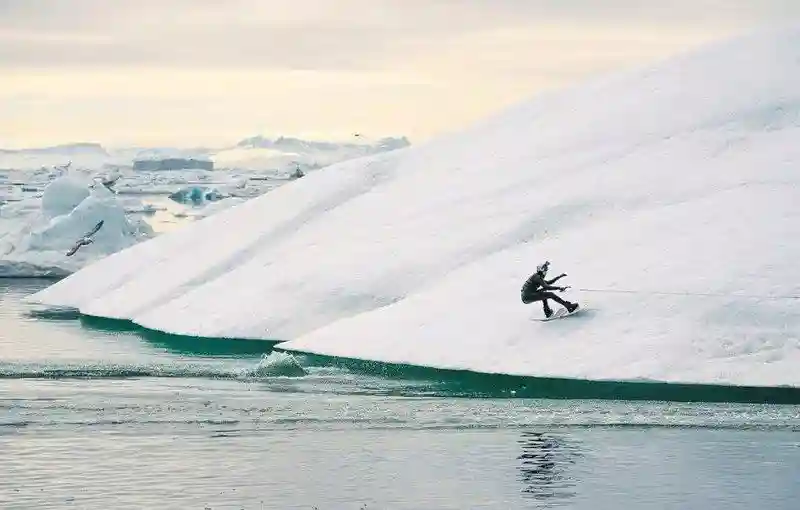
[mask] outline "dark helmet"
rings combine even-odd
[[[537,266],[536,271],[539,274],[543,276],[547,273],[550,264],[549,261],[545,261],[545,262]]]

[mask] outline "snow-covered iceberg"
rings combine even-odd
[[[78,307],[87,314],[132,320],[146,327],[188,335],[285,339],[284,350],[447,368],[537,376],[800,386],[800,148],[800,28],[739,39],[649,67],[608,76],[519,105],[466,130],[417,146],[335,165],[177,231],[112,255],[32,297],[35,302]],[[520,285],[545,258],[578,289],[569,296],[584,305],[584,313],[553,322],[537,322],[541,308],[520,303]]]
[[[101,185],[91,186],[87,180],[68,174],[53,181],[47,185],[41,198],[32,197],[19,202],[5,205],[0,209],[0,225],[5,226],[0,231],[0,276],[65,276],[96,260],[148,238],[153,234],[151,228],[143,221],[132,221],[126,216],[124,208],[117,200],[114,194]],[[81,247],[71,256],[67,255],[76,242],[93,229],[102,219],[103,225],[93,237],[93,243]]]

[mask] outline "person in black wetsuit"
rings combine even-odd
[[[521,290],[521,299],[523,303],[528,304],[539,301],[543,302],[543,310],[546,317],[552,316],[553,312],[549,305],[548,300],[553,300],[565,307],[570,313],[577,309],[580,305],[564,300],[551,291],[565,291],[567,287],[559,287],[551,285],[567,275],[564,273],[550,280],[545,279],[549,266],[549,261],[546,261],[537,267],[536,271],[524,284]]]

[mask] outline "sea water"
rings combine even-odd
[[[45,309],[22,303],[21,298],[51,283],[39,280],[0,280],[0,508],[158,508],[395,509],[616,508],[795,509],[800,498],[800,405],[516,398],[512,393],[470,392],[434,376],[382,376],[273,351],[269,342],[183,338],[146,331],[127,323],[88,319],[70,310]]]

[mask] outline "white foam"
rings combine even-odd
[[[267,355],[263,355],[257,366],[252,370],[251,375],[258,376],[271,376],[298,377],[307,375],[306,371],[300,364],[295,357],[290,354],[276,351],[273,351]]]
[[[800,154],[800,28],[742,39],[647,68],[606,77],[514,107],[469,129],[420,146],[335,165],[170,234],[112,255],[33,297],[39,302],[78,307],[88,314],[129,319],[148,327],[187,335],[287,339],[284,349],[382,361],[522,375],[800,386],[800,304],[790,296],[800,296],[800,184],[797,170]],[[568,284],[603,292],[572,293],[589,311],[567,319],[545,323],[533,321],[542,310],[519,302],[519,288],[537,263],[552,259],[554,272],[569,272]]]

